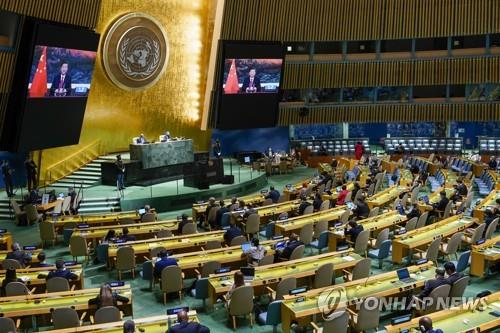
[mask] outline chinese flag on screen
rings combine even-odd
[[[226,83],[224,90],[225,94],[234,94],[238,93],[239,89],[237,73],[236,68],[235,59],[233,59],[231,65],[229,73],[227,78]]]
[[[46,59],[46,47],[43,47],[43,50],[39,60],[38,64],[32,83],[30,91],[30,97],[44,97],[47,90],[47,82]]]

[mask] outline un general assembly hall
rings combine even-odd
[[[476,333],[500,331],[500,0],[0,0],[0,333],[210,333]]]

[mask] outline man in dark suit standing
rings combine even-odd
[[[180,311],[177,315],[178,324],[173,325],[169,327],[167,333],[208,333],[211,331],[207,327],[197,322],[193,321],[189,321],[188,314],[184,311]]]
[[[252,93],[261,92],[261,84],[260,80],[256,75],[256,69],[252,67],[249,71],[248,77],[245,78],[243,82],[242,88],[241,88],[243,93]]]
[[[32,188],[36,188],[37,186],[37,178],[36,180],[37,172],[37,166],[31,157],[28,156],[28,157],[24,163],[26,171],[27,183],[28,187],[28,191],[31,191]]]
[[[54,76],[49,93],[50,96],[57,96],[62,97],[71,95],[71,88],[72,80],[71,76],[68,72],[69,68],[68,63],[62,61],[59,71],[58,75]]]

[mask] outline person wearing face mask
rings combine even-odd
[[[444,332],[440,329],[434,329],[433,326],[432,319],[426,316],[423,317],[419,319],[419,329],[421,333],[442,333]]]

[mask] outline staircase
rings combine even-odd
[[[11,219],[14,215],[13,208],[11,211],[10,204],[10,199],[0,199],[0,219],[3,220],[7,220]],[[17,200],[18,204],[22,204],[21,200]]]
[[[120,198],[85,198],[85,196],[80,204],[80,208],[78,209],[78,213],[83,215],[87,214],[106,213],[119,211],[121,210],[120,205]]]
[[[49,185],[49,187],[54,188],[63,188],[74,187],[75,189],[79,188],[81,183],[83,188],[87,188],[92,186],[99,185],[101,180],[101,167],[100,163],[110,158],[106,156],[102,157],[101,156],[88,163],[76,171],[69,175],[63,178],[58,180],[54,183]]]

